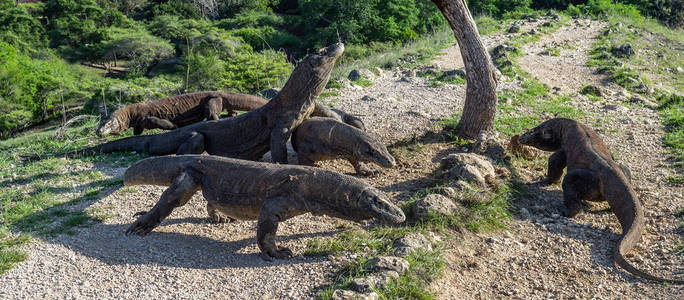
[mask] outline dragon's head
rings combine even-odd
[[[565,119],[555,118],[546,121],[534,128],[526,132],[517,139],[521,144],[534,147],[546,151],[555,151],[561,148],[561,139],[560,134],[563,125],[562,122]]]
[[[392,224],[398,224],[405,221],[406,217],[401,209],[389,201],[386,195],[380,191],[372,187],[368,187],[359,196],[360,198],[358,202],[362,204],[361,209],[368,215],[366,217],[375,218],[385,223]]]
[[[98,136],[102,137],[106,136],[110,134],[118,134],[126,130],[128,127],[128,123],[123,121],[123,116],[120,110],[118,110],[108,116],[100,125],[96,132]]]

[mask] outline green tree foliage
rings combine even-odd
[[[300,0],[299,8],[303,17],[300,22],[303,31],[308,33],[308,46],[313,47],[319,47],[323,45],[341,40],[351,43],[364,44],[372,41],[387,42],[385,41],[401,42],[411,40],[434,29],[444,22],[438,10],[429,0],[389,0],[385,1],[375,0],[343,0],[339,1],[327,0]]]
[[[42,120],[54,113],[50,110],[63,98],[67,101],[90,98],[89,90],[94,84],[93,75],[85,72],[48,53],[46,59],[35,59],[21,53],[11,45],[0,41],[0,111],[2,115],[0,119],[0,135],[4,135],[13,129],[24,126],[35,120]]]
[[[478,15],[482,14],[491,16],[496,17],[502,17],[505,13],[510,12],[528,10],[531,4],[532,4],[532,0],[472,0],[468,2],[469,8],[473,14]]]
[[[18,5],[12,0],[0,0],[0,41],[7,42],[23,52],[32,53],[47,46],[47,40],[45,34],[45,29],[38,19],[28,11],[26,5]]]
[[[233,57],[227,60],[224,75],[224,86],[229,89],[239,92],[250,93],[255,93],[271,87],[278,87],[280,83],[288,78],[294,67],[287,61],[284,53],[271,50],[265,50],[257,53],[247,51],[239,52]]]
[[[111,39],[104,42],[101,46],[102,55],[104,60],[109,61],[117,59],[127,59],[129,67],[133,76],[140,74],[146,73],[161,60],[172,56],[173,52],[173,48],[168,41],[150,34],[144,30],[136,30],[115,28],[111,30]]]
[[[301,43],[300,39],[284,30],[285,22],[283,17],[278,16],[271,12],[260,10],[244,10],[233,17],[221,20],[215,23],[217,27],[225,29],[231,34],[240,37],[249,44],[256,50],[271,49],[284,49],[295,50]]]
[[[119,27],[128,27],[131,25],[129,21],[122,13],[117,10],[109,9],[104,9],[97,4],[94,0],[47,0],[44,14],[49,19],[48,26],[51,47],[68,46],[74,49],[74,53],[87,58],[93,58],[93,46],[109,38],[108,28],[112,26]]]

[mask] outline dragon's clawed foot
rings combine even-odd
[[[145,235],[152,231],[160,223],[154,221],[150,215],[143,212],[143,215],[130,226],[129,226],[125,232],[126,235],[134,234],[141,235]],[[140,214],[139,211],[136,215]]]
[[[262,251],[261,255],[260,255],[264,260],[269,261],[273,261],[274,257],[276,259],[282,259],[289,258],[293,256],[293,252],[289,249],[285,247],[282,247],[278,246],[277,249],[271,249]]]

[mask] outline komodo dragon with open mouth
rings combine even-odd
[[[218,120],[221,112],[225,110],[231,116],[237,115],[237,111],[252,111],[266,104],[268,100],[264,98],[247,94],[216,91],[205,91],[173,96],[152,101],[127,105],[113,112],[99,127],[96,132],[97,136],[103,137],[112,134],[119,134],[132,127],[134,128],[134,135],[139,135],[146,129],[160,129],[171,130],[206,120]],[[361,120],[342,111],[329,109],[316,101],[316,105],[312,115],[333,118],[364,130],[365,126]]]
[[[169,186],[163,193],[161,198],[151,210],[138,218],[126,231],[127,234],[133,233],[144,235],[150,232],[177,207],[184,205],[198,190],[202,190],[203,196],[213,208],[232,218],[244,220],[257,220],[257,243],[264,259],[292,257],[292,252],[287,248],[275,246],[275,236],[279,223],[295,216],[309,212],[316,215],[322,214],[353,221],[359,221],[374,218],[387,223],[396,224],[405,221],[405,216],[401,209],[391,203],[383,193],[363,181],[353,177],[313,167],[285,165],[281,165],[202,155],[182,155],[147,158],[134,164],[124,173],[124,186],[147,184]]]
[[[519,137],[519,143],[547,151],[555,151],[549,159],[547,181],[549,183],[558,182],[563,174],[563,170],[567,165],[567,173],[562,182],[563,195],[565,208],[562,212],[565,217],[575,217],[582,209],[581,201],[607,201],[620,223],[622,232],[619,242],[613,253],[613,262],[633,274],[649,280],[679,284],[684,284],[684,280],[667,279],[654,276],[637,269],[624,259],[624,255],[630,251],[639,241],[644,227],[644,213],[643,208],[627,177],[619,165],[614,161],[610,152],[598,134],[586,126],[574,120],[562,118],[555,118],[546,121]]]
[[[275,98],[259,108],[232,118],[200,122],[164,133],[149,135],[128,137],[96,146],[58,155],[98,153],[107,153],[121,151],[133,151],[156,155],[179,154],[199,154],[205,151],[212,155],[253,160],[259,159],[270,149],[274,162],[287,163],[286,143],[297,126],[313,113],[317,98],[327,83],[335,62],[344,52],[344,44],[337,43],[310,54],[298,63],[284,87]],[[41,158],[35,155],[24,158],[30,159]]]

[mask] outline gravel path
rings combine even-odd
[[[229,299],[313,298],[316,288],[329,282],[328,273],[335,270],[326,258],[298,257],[267,263],[257,256],[255,221],[213,225],[207,221],[204,202],[198,194],[186,205],[178,209],[147,237],[125,236],[122,231],[134,220],[134,212],[148,209],[157,201],[163,188],[139,185],[133,189],[113,187],[100,194],[99,200],[80,203],[81,208],[99,208],[115,216],[91,227],[78,229],[76,234],[39,238],[23,247],[29,257],[0,278],[0,299],[70,298],[175,299]],[[562,200],[559,187],[539,187],[532,183],[543,174],[543,170],[529,170],[523,174],[529,179],[532,197],[515,205],[520,210],[508,231],[485,234],[454,233],[454,239],[447,239],[445,255],[449,264],[444,275],[431,286],[444,299],[476,298],[488,299],[505,297],[530,299],[553,298],[682,298],[682,288],[647,283],[611,267],[609,252],[620,228],[613,215],[605,211],[606,204],[594,205],[574,220],[557,217]],[[366,89],[350,87],[340,90],[340,96],[325,99],[334,106],[362,117],[371,132],[389,144],[415,137],[425,141],[424,146],[413,153],[405,153],[399,144],[391,148],[401,163],[397,169],[381,169],[379,174],[365,179],[401,202],[427,185],[430,172],[438,167],[440,158],[452,151],[452,146],[422,133],[434,128],[435,122],[461,110],[465,93],[464,85],[429,86],[428,79],[413,76],[408,70],[386,71]],[[631,167],[639,195],[647,210],[647,232],[630,260],[644,269],[666,277],[682,270],[682,258],[670,253],[681,240],[673,213],[682,206],[683,188],[667,186],[664,179],[670,172],[661,143],[662,127],[654,110],[621,106],[623,91],[611,84],[604,87],[611,95],[601,104],[577,95],[575,103],[589,114],[583,121],[598,128],[617,157]],[[518,59],[523,67],[549,85],[560,87],[563,93],[575,93],[584,82],[603,83],[604,79],[584,66],[588,47],[604,23],[581,21],[580,26],[572,23],[522,50],[530,55]],[[279,243],[301,255],[309,239],[334,236],[340,229],[360,226],[333,218],[303,215],[283,223],[278,233]],[[443,70],[463,68],[458,46],[445,49],[446,54],[436,59],[434,65]],[[555,40],[568,40],[576,48],[563,50],[559,57],[537,56],[538,51]],[[319,164],[325,168],[351,174],[354,170],[346,161],[336,160]],[[499,34],[483,38],[488,48],[495,46],[513,35]],[[124,170],[88,165],[112,177],[120,177]],[[501,80],[500,88],[516,88],[520,82]],[[543,20],[523,24],[523,32],[540,25]]]

